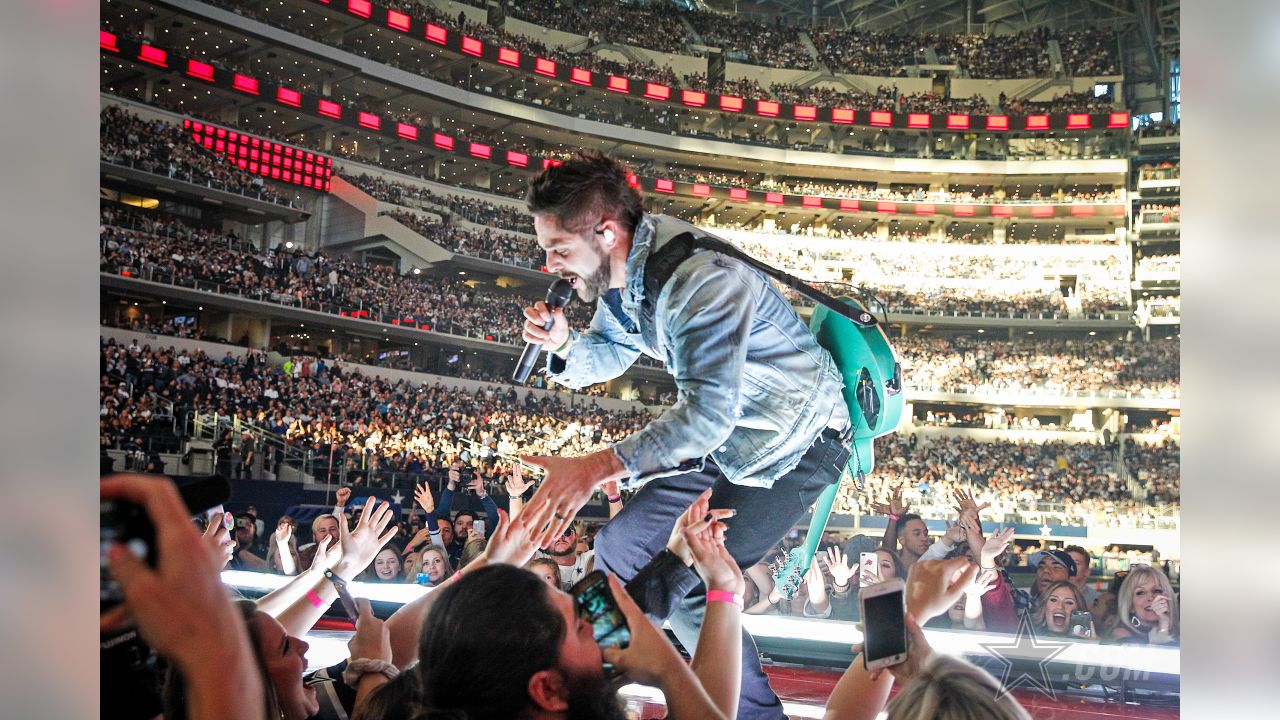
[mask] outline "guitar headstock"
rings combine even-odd
[[[803,544],[790,550],[784,564],[774,574],[775,587],[782,597],[789,600],[794,597],[799,588],[808,569],[813,554],[807,551],[807,547]]]

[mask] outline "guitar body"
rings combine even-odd
[[[807,537],[803,544],[791,550],[783,567],[774,577],[776,586],[783,597],[790,599],[798,589],[818,547],[841,483],[850,475],[859,478],[874,467],[873,440],[892,431],[899,425],[904,407],[904,400],[901,370],[889,340],[880,323],[859,326],[850,319],[819,304],[811,317],[810,329],[820,345],[832,355],[844,381],[843,397],[849,410],[853,432],[849,462],[840,479],[822,492],[815,503]],[[875,319],[861,302],[850,296],[839,300],[854,309],[864,321]]]

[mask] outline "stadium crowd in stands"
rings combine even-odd
[[[244,244],[235,237],[192,228],[181,220],[106,205],[101,210],[100,271],[193,286],[202,283],[219,285],[218,292],[337,314],[345,313],[385,322],[412,318],[412,326],[476,338],[490,335],[503,342],[517,342],[523,322],[522,308],[529,299],[514,295],[475,291],[460,280],[403,274],[390,265],[358,262],[346,256],[328,257],[278,246],[266,252]],[[459,239],[447,248],[465,250],[464,242],[477,242],[471,234],[421,225],[434,233],[428,236],[444,244],[450,239]],[[575,302],[567,311],[574,322],[585,327],[592,310]],[[476,245],[473,252],[490,246]]]
[[[288,195],[267,184],[261,177],[239,169],[229,158],[201,147],[181,128],[159,120],[147,121],[117,106],[108,106],[100,112],[100,157],[105,162],[137,168],[149,172],[274,203],[292,205]]]
[[[1006,390],[1067,393],[1087,395],[1120,391],[1143,397],[1177,397],[1179,393],[1179,347],[1176,341],[1133,342],[1092,338],[1068,340],[1046,338],[1007,340],[969,336],[942,338],[908,336],[894,339],[909,387],[957,392],[986,393]]]

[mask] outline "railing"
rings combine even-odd
[[[197,412],[192,414],[190,420],[190,439],[214,442],[226,431],[230,429],[238,450],[241,435],[247,433],[258,443],[257,450],[265,469],[270,462],[272,473],[278,477],[278,465],[287,465],[305,476],[315,477],[315,458],[309,449],[295,447],[275,433],[247,421],[235,415],[231,416]],[[215,468],[221,458],[215,448],[214,457]]]
[[[1144,507],[1141,514],[1129,513],[1121,509],[1110,510],[1110,514],[1100,519],[1092,509],[1074,507],[1065,503],[1051,502],[1027,502],[1008,507],[999,504],[987,512],[987,517],[1000,524],[1039,524],[1095,528],[1124,528],[1174,530],[1180,529],[1180,505]],[[945,503],[933,504],[918,503],[912,505],[912,511],[927,519],[953,519],[955,514],[954,505]],[[866,512],[862,507],[857,512]]]
[[[166,172],[158,172],[153,162],[140,163],[128,158],[101,156],[101,161],[111,165],[128,168],[204,187],[242,196],[246,198],[297,209],[292,200],[278,193],[264,195],[265,185],[252,193],[246,188],[233,187],[219,180],[196,175],[181,167],[169,167]]]

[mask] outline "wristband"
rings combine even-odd
[[[309,590],[306,594],[306,598],[315,608],[325,608],[329,603],[325,603],[321,597],[313,590]]]
[[[898,519],[899,521],[900,516],[896,514],[889,514],[888,517],[890,521],[894,521],[895,523]]]
[[[615,504],[621,502],[621,495],[613,497],[606,496],[607,500],[610,504]]]
[[[457,580],[462,577],[462,573],[460,569],[459,571],[457,571],[444,582],[452,582]]]
[[[741,594],[723,590],[709,590],[706,595],[707,602],[721,602],[730,603],[738,607],[740,610],[744,608],[744,599]]]
[[[573,335],[571,331],[563,344],[551,352],[554,354],[558,355],[564,351],[570,346],[572,345],[573,339]]]

